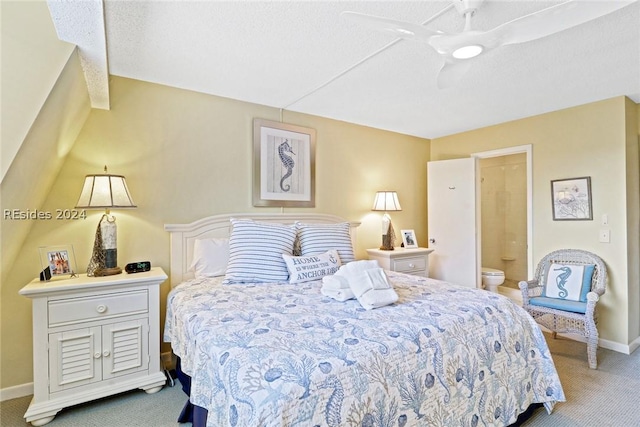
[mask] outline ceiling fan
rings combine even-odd
[[[567,1],[518,18],[487,31],[471,30],[471,18],[485,0],[450,0],[465,21],[464,31],[457,33],[447,33],[437,30],[432,30],[422,25],[353,12],[342,12],[341,17],[375,29],[393,34],[398,37],[427,43],[445,60],[438,76],[438,87],[442,88],[449,87],[468,71],[472,59],[499,47],[511,44],[523,43],[542,38],[603,16],[630,4],[638,0],[579,1],[575,0]]]

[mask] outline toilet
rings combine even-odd
[[[482,267],[481,271],[482,277],[482,283],[485,289],[489,291],[497,293],[498,291],[498,287],[503,284],[505,280],[505,276],[503,271],[486,267]]]

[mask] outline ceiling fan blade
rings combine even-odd
[[[389,33],[401,38],[410,39],[424,42],[428,42],[429,38],[434,35],[443,34],[443,32],[431,30],[421,25],[370,15],[354,12],[346,11],[341,13],[341,17],[348,20],[373,29]]]
[[[445,89],[454,86],[470,68],[472,61],[464,60],[457,60],[446,58],[437,78],[437,87],[440,89]]]
[[[522,43],[542,38],[587,22],[613,12],[638,0],[585,1],[571,0],[513,20],[499,26],[478,36],[476,43],[489,47],[511,44]]]

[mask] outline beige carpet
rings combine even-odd
[[[537,409],[529,420],[522,424],[523,427],[615,427],[640,426],[640,350],[630,356],[603,349],[598,350],[598,370],[592,370],[588,368],[585,344],[562,338],[554,339],[546,335],[568,402],[557,404],[552,414],[548,415],[543,408]],[[185,397],[178,383],[175,387],[166,387],[158,393],[149,395],[139,390],[65,409],[47,426],[52,427],[127,427],[131,426],[150,427],[174,427],[179,425],[176,419],[185,401]],[[22,419],[32,397],[26,397],[3,402],[0,406],[0,427],[18,427],[30,425]]]
[[[607,427],[640,426],[640,349],[629,356],[605,349],[598,349],[598,370],[589,369],[587,359],[586,344],[559,337],[554,340],[550,334],[545,334],[562,383],[567,401],[556,405],[550,417],[544,409],[540,409],[522,426],[527,427],[581,427],[588,426]]]
[[[182,391],[179,383],[173,387],[167,387],[154,394],[147,394],[141,390],[135,390],[110,397],[64,409],[58,413],[54,420],[45,426],[50,427],[177,427],[181,425],[176,420],[186,400],[186,396]],[[2,402],[0,406],[0,427],[15,427],[30,426],[23,417],[31,400],[31,396]],[[181,424],[186,427],[191,424]]]

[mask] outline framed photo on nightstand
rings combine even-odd
[[[417,248],[418,244],[416,236],[414,230],[401,230],[402,240],[405,248]]]
[[[70,277],[75,277],[77,270],[75,256],[72,245],[45,246],[39,248],[43,276],[47,281],[51,278]],[[47,269],[49,274],[47,274]]]

